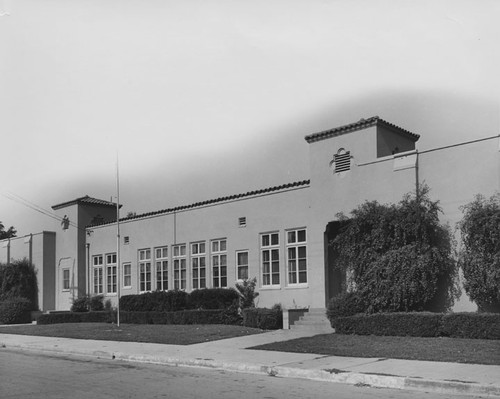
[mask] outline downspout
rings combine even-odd
[[[418,150],[414,150],[416,151],[415,170],[415,183],[416,195],[419,196],[419,187],[420,189],[419,180],[419,161]]]
[[[87,286],[87,290],[86,294],[89,295],[90,295],[90,243],[86,243],[86,255],[87,263],[86,274]]]

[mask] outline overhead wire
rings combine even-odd
[[[54,219],[60,222],[63,222],[64,218],[40,206],[35,203],[24,198],[10,191],[0,193],[5,197],[11,200],[27,207],[31,209],[44,215]],[[82,231],[85,231],[85,228],[81,228],[75,223],[70,220],[69,223],[71,226]]]

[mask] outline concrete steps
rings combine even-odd
[[[309,309],[300,319],[290,326],[290,330],[299,330],[316,331],[324,333],[333,333],[335,330],[331,326],[330,322],[327,317],[325,309]]]

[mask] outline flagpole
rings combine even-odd
[[[117,151],[116,164],[116,183],[117,195],[116,212],[116,216],[117,224],[116,222],[117,234],[117,292],[117,326],[120,327],[120,287],[121,283],[120,276],[120,211],[119,188],[119,170],[118,153]]]

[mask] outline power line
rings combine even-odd
[[[31,201],[28,200],[12,192],[2,192],[1,194],[5,197],[15,202],[25,206],[31,209],[44,215],[54,219],[60,222],[62,222],[64,218],[59,216],[51,211],[47,210]],[[69,225],[85,232],[85,229],[79,227],[76,223],[69,221]]]

